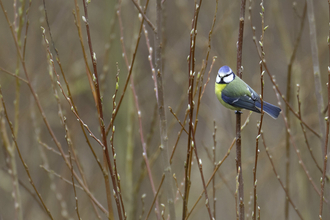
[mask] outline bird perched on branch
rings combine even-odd
[[[258,94],[248,85],[241,79],[237,77],[230,67],[226,66],[222,66],[219,70],[216,78],[215,87],[215,93],[221,104],[226,107],[233,110],[240,111],[241,109],[245,109],[253,111],[261,114],[261,100]],[[263,101],[263,111],[275,119],[278,117],[281,110],[280,108],[267,102]]]

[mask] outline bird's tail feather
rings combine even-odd
[[[276,106],[271,104],[264,101],[263,104],[263,111],[267,113],[270,116],[275,119],[278,118],[279,114],[281,111],[281,109],[280,108]],[[258,109],[261,109],[261,103],[257,102],[255,104]]]

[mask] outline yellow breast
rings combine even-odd
[[[228,85],[226,84],[219,84],[215,83],[215,93],[217,97],[221,104],[227,108],[234,110],[241,110],[241,108],[233,107],[233,106],[228,104],[223,101],[222,96],[222,90]]]

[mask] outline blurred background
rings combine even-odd
[[[49,58],[41,27],[45,28],[45,32],[55,64],[55,70],[60,76],[60,85],[67,91],[56,57],[55,46],[75,104],[81,118],[97,138],[101,138],[97,110],[86,73],[86,67],[75,19],[75,1],[46,1],[46,9],[54,46],[47,26],[43,1],[16,1],[2,0],[3,9],[0,14],[0,82],[8,116],[14,127],[18,146],[36,187],[54,219],[77,219],[76,204],[71,172],[57,148],[27,83],[12,76],[9,72],[26,79],[5,14],[4,9],[20,43],[20,52],[24,51],[25,65],[30,82],[37,95],[47,120],[65,154],[69,157],[68,135],[81,166],[89,189],[99,203],[107,210],[106,190],[102,172],[86,141],[79,123],[57,85],[55,72],[49,62]],[[322,140],[304,126],[305,136],[298,118],[291,112],[287,112],[283,98],[278,100],[269,76],[264,73],[264,100],[273,104],[281,105],[282,113],[276,121],[265,114],[262,125],[265,141],[273,160],[274,166],[270,162],[261,139],[259,139],[259,155],[257,169],[257,203],[260,208],[261,219],[300,219],[293,207],[286,204],[286,195],[273,170],[275,169],[283,184],[287,186],[291,200],[305,219],[316,219],[319,213],[320,197],[315,188],[320,191],[320,180],[322,173],[317,165],[323,169]],[[164,167],[160,155],[160,139],[159,118],[152,69],[154,65],[154,32],[146,22],[135,57],[131,79],[114,123],[113,145],[116,153],[116,167],[120,176],[122,199],[128,219],[145,219],[154,199],[142,154],[141,131],[146,145],[153,179],[156,189],[161,182]],[[199,13],[195,46],[196,75],[200,72],[203,64],[207,63],[202,85],[206,85],[197,117],[198,121],[195,137],[198,154],[203,163],[203,172],[206,182],[214,170],[212,148],[214,144],[213,134],[216,123],[216,139],[215,157],[217,162],[223,159],[235,137],[236,114],[221,105],[214,94],[214,84],[217,71],[222,65],[229,65],[236,73],[236,59],[240,1],[202,1]],[[297,87],[299,83],[302,119],[316,134],[321,134],[313,72],[313,65],[307,13],[304,13],[305,1],[264,1],[264,20],[266,29],[263,41],[265,57],[270,74],[275,77],[279,89],[296,112],[298,112]],[[188,137],[184,131],[178,138],[181,126],[167,107],[172,108],[180,121],[184,122],[188,101],[188,61],[191,28],[195,5],[195,1],[179,0],[163,0],[163,76],[167,124],[169,155],[178,141],[172,160],[172,171],[176,178],[173,184],[177,190],[175,204],[177,218],[181,219],[183,199],[179,194],[184,192],[184,170]],[[131,63],[141,24],[136,7],[131,0],[116,1],[92,1],[88,5],[88,14],[92,45],[96,56],[102,98],[105,126],[109,125],[113,109],[112,98],[116,89],[116,74],[119,73],[119,85],[116,100],[117,105],[123,92],[128,72],[125,58]],[[11,137],[11,132],[1,103],[0,113],[1,127],[0,176],[0,219],[36,219],[48,219],[47,214],[35,194]],[[243,43],[243,78],[256,92],[261,93],[259,58],[253,36],[259,41],[262,32],[260,1],[247,1]],[[213,211],[213,191],[216,197],[216,219],[236,219],[235,201],[236,177],[235,146],[215,175],[215,187],[208,186],[210,204]],[[242,131],[242,156],[245,204],[245,213],[250,220],[253,207],[253,169],[255,161],[256,139],[260,114],[253,113]],[[314,6],[318,53],[324,106],[327,106],[327,67],[329,63],[328,32],[328,5],[326,1],[313,1]],[[96,212],[103,220],[107,215],[98,208],[94,209],[88,195],[76,186],[80,217],[84,219],[98,219]],[[189,212],[203,191],[201,176],[194,157],[192,167],[191,188],[188,204]],[[84,12],[82,2],[78,1],[83,42],[89,67],[93,71],[88,46],[86,28],[82,16]],[[204,195],[190,215],[188,219],[199,219],[208,217]],[[155,26],[156,10],[155,1],[150,1],[146,15]],[[87,137],[97,156],[102,162],[102,148],[93,138]],[[163,185],[159,192],[159,202],[166,205],[160,208],[167,213],[166,192]],[[329,203],[324,203],[323,219],[330,219]],[[288,116],[291,137],[287,131],[284,116]],[[243,109],[242,123],[248,118],[249,112]],[[61,121],[61,113],[66,119],[67,132]],[[157,219],[153,206],[149,219]],[[209,35],[215,15],[216,19],[209,43]],[[291,78],[288,82],[288,67],[291,66]],[[329,190],[329,185],[325,184],[326,200]],[[142,0],[137,3],[143,7],[147,2]],[[117,220],[115,204],[113,199],[113,209]],[[300,162],[294,147],[299,150]],[[216,61],[210,70],[213,57]],[[141,120],[135,101],[136,96]],[[110,147],[110,133],[107,139]],[[300,163],[306,167],[305,172]],[[209,46],[209,57],[206,61]],[[312,155],[307,147],[312,149]]]

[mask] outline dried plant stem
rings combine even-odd
[[[21,215],[22,209],[18,178],[17,167],[16,162],[15,145],[10,143],[10,139],[8,136],[4,114],[4,107],[1,101],[0,104],[0,135],[4,149],[4,153],[6,158],[5,160],[7,169],[8,169],[7,173],[10,175],[12,183],[12,195],[14,202],[15,206],[15,219],[19,219]]]
[[[207,188],[211,182],[218,170],[223,163],[229,155],[236,141],[236,138],[234,138],[231,144],[226,153],[221,161],[217,162],[214,170],[212,174],[206,184],[206,188]],[[184,219],[188,219],[191,214],[197,205],[198,203],[201,199],[204,193],[205,189],[205,188],[204,188],[196,202],[194,204],[192,208],[187,215],[188,216]],[[250,116],[251,116],[251,111],[243,125],[242,124],[241,129],[242,131],[247,124],[248,124]]]
[[[14,40],[15,45],[17,52],[19,55],[23,70],[24,73],[27,81],[28,82],[28,86],[33,97],[39,110],[43,120],[46,126],[48,131],[61,154],[61,155],[65,161],[66,165],[70,168],[71,167],[69,162],[65,155],[60,143],[57,139],[47,119],[38,97],[31,83],[23,57],[16,38],[14,32],[13,27],[10,22],[6,11],[3,5],[2,0],[0,0],[0,5],[4,13],[6,20],[6,21],[9,26],[11,34]],[[89,190],[83,183],[80,179],[78,175],[74,172],[74,174],[79,183],[84,189],[87,194],[100,209],[105,213],[107,213],[107,212],[103,207],[95,198]]]
[[[154,83],[154,88],[156,99],[157,101],[158,99],[158,93],[156,77],[155,70],[153,63],[153,58],[152,60],[153,54],[153,49],[150,45],[150,43],[147,28],[146,30],[145,25],[143,25],[143,31],[144,33],[149,54],[148,59],[150,66],[152,74],[152,78]]]
[[[169,214],[169,219],[174,220],[176,219],[174,203],[174,185],[172,181],[172,173],[171,166],[169,160],[168,138],[167,133],[167,121],[165,111],[164,97],[165,97],[163,82],[162,65],[162,30],[161,32],[162,24],[162,5],[161,0],[156,0],[156,25],[157,31],[155,34],[155,64],[157,84],[158,98],[158,107],[160,123],[160,130],[161,146],[162,152],[161,150],[161,155],[163,159],[163,166],[164,170],[163,171],[165,175],[165,190],[167,199]]]
[[[260,77],[261,91],[260,95],[261,101],[261,112],[260,121],[257,126],[258,130],[258,133],[256,138],[255,159],[255,163],[253,169],[253,186],[254,190],[253,195],[253,201],[254,201],[253,205],[252,220],[256,220],[257,214],[257,167],[259,151],[259,141],[262,130],[263,118],[264,114],[263,109],[263,103],[264,83],[264,78],[263,80],[264,73],[263,69],[262,60],[263,60],[265,55],[264,50],[263,44],[264,44],[265,29],[264,20],[264,9],[263,0],[261,0],[260,7],[261,5],[261,13],[260,11],[261,19],[261,35],[259,43],[260,45],[261,55],[261,59],[259,63],[260,69]]]
[[[137,97],[134,86],[133,81],[131,82],[131,86],[133,93],[134,99],[136,108],[138,112],[139,130],[143,153],[143,159],[144,159],[147,172],[152,190],[156,200],[156,207],[157,209],[156,214],[157,212],[157,218],[160,219],[160,211],[159,204],[158,200],[157,193],[153,179],[152,175],[151,168],[148,157],[147,150],[147,146],[144,140],[144,139],[141,114],[138,103]]]
[[[40,165],[40,169],[41,167],[46,172],[56,177],[57,177],[63,181],[63,182],[68,184],[72,186],[74,183],[71,181],[65,178],[58,173],[57,173],[53,170],[51,170],[44,165]],[[75,185],[74,187],[77,189],[77,188],[83,191],[85,190],[80,186],[76,184]],[[71,157],[70,159],[72,159]],[[71,167],[70,168],[71,170]]]
[[[134,155],[134,142],[133,135],[134,125],[133,121],[134,121],[135,110],[133,104],[133,100],[132,93],[128,93],[127,122],[126,133],[127,131],[127,138],[126,157],[125,162],[126,166],[125,170],[126,176],[126,182],[125,180],[126,186],[126,195],[131,195],[133,196],[128,196],[126,204],[127,214],[128,220],[133,220],[135,217],[137,196],[138,194],[134,192],[133,184],[135,181],[133,183],[133,177],[134,159],[133,161]]]
[[[193,138],[192,147],[195,153],[196,158],[197,162],[200,172],[202,182],[205,196],[205,203],[210,219],[211,220],[213,219],[212,213],[211,212],[209,200],[207,190],[207,186],[205,182],[204,176],[202,168],[202,162],[199,158],[196,144],[195,137],[195,132],[193,132]]]
[[[326,173],[327,166],[330,166],[327,164],[328,154],[328,147],[329,131],[330,123],[329,125],[330,115],[330,58],[329,56],[328,66],[328,81],[327,85],[328,93],[328,98],[327,102],[328,110],[328,114],[326,118],[326,134],[325,141],[324,150],[323,157],[324,155],[323,162],[323,172],[321,182],[321,191],[320,204],[319,215],[319,219],[322,220],[323,205],[324,197],[324,189],[325,185]],[[328,40],[328,51],[329,55],[330,55],[330,39],[329,41],[330,35],[330,29],[329,27]],[[330,0],[328,0],[328,5],[329,9],[329,16],[330,14]],[[329,183],[329,181],[326,182]],[[330,17],[329,20],[330,22]]]
[[[88,14],[87,5],[85,0],[83,0],[84,14],[86,29],[88,45],[89,45],[90,57],[92,61],[93,67],[93,81],[96,93],[96,103],[98,114],[99,122],[101,131],[101,135],[103,146],[104,144],[103,153],[105,158],[111,175],[112,185],[113,183],[113,189],[115,193],[115,198],[119,220],[123,219],[123,215],[124,209],[123,205],[121,205],[119,200],[123,200],[121,194],[119,190],[120,189],[118,177],[114,171],[110,160],[109,151],[107,143],[107,135],[106,135],[104,119],[103,114],[103,110],[100,91],[99,84],[99,79],[98,75],[97,66],[96,55],[93,50],[91,36],[89,26]],[[107,199],[109,209],[109,213],[113,213],[112,212],[111,200]],[[114,161],[114,167],[116,167],[115,159]]]
[[[16,140],[16,136],[15,135],[13,126],[8,116],[8,115],[5,103],[3,97],[1,86],[0,87],[0,97],[2,104],[2,105],[4,112],[5,117],[9,126],[14,144],[18,153],[20,159],[24,167],[29,179],[29,181],[38,197],[43,207],[47,213],[49,218],[52,219],[53,219],[52,215],[49,210],[45,203],[36,187],[32,178],[29,170],[27,165],[24,160],[21,153]],[[0,3],[3,10],[5,12],[3,5],[2,0],[0,0]],[[10,22],[7,19],[8,23]],[[8,18],[7,15],[6,18]]]
[[[300,120],[300,125],[303,133],[306,145],[313,160],[315,164],[322,174],[323,172],[323,171],[314,155],[312,151],[312,148],[311,148],[308,140],[307,137],[306,131],[303,124],[302,124]],[[300,118],[302,117],[301,110],[301,103],[299,95],[300,87],[301,86],[297,85],[297,93],[298,109],[298,113]]]
[[[148,219],[151,212],[152,208],[155,203],[161,188],[165,178],[165,174],[163,174],[162,177],[161,181],[154,197],[154,199],[151,206],[150,207],[150,208],[147,215],[145,219],[146,220]],[[160,210],[159,211],[160,213]]]
[[[301,218],[299,219],[303,219],[303,217],[296,206],[294,204],[288,192],[275,168],[275,166],[273,162],[272,157],[269,152],[269,150],[266,144],[265,139],[262,131],[261,133],[261,139],[262,137],[264,147],[266,151],[266,153],[270,161],[275,175],[280,184],[284,191],[286,195],[286,199],[287,198],[294,209],[299,217]]]
[[[217,173],[218,175],[221,179],[224,184],[227,188],[227,189],[234,198],[234,192],[231,188],[231,186],[223,175],[220,171],[220,169]],[[211,154],[206,146],[203,146],[207,154],[208,159],[214,164],[214,170],[216,167],[216,162],[213,163],[213,155],[212,156]],[[218,187],[215,185],[214,187],[217,189]],[[212,154],[213,154],[213,146],[212,148]],[[218,184],[218,185],[219,186],[221,183]]]
[[[78,0],[74,0],[75,4],[75,10],[73,13],[75,18],[75,22],[77,29],[80,42],[84,59],[84,60],[86,71],[87,76],[89,83],[94,99],[94,101],[96,101],[96,97],[95,88],[93,85],[92,74],[89,66],[85,47],[82,34],[80,18],[81,18],[80,14],[80,10],[78,4]],[[48,21],[48,19],[45,20]]]
[[[24,79],[19,76],[16,75],[16,74],[4,69],[5,68],[0,67],[0,69],[1,71],[10,75],[24,82],[24,83],[28,83],[28,81]]]
[[[198,103],[197,103],[195,123],[193,122],[194,110],[195,105],[194,98],[195,94],[197,94],[198,82],[196,84],[196,89],[194,94],[195,68],[195,51],[197,31],[197,23],[200,9],[202,1],[195,2],[195,6],[194,15],[192,21],[190,36],[190,49],[188,61],[188,77],[189,81],[188,88],[188,99],[189,121],[189,125],[187,151],[187,156],[185,168],[185,190],[184,194],[183,203],[182,219],[186,219],[188,208],[189,195],[191,182],[190,179],[191,175],[191,171],[192,155],[194,151],[200,173],[205,195],[205,203],[210,219],[212,219],[212,215],[209,202],[208,195],[204,178],[202,167],[202,163],[198,155],[195,138],[195,134],[197,126],[198,120],[197,118],[199,109],[201,93],[202,83],[199,87]],[[200,76],[198,76],[196,81],[198,81]]]
[[[51,83],[55,99],[56,99],[58,111],[58,115],[62,126],[65,132],[65,137],[69,150],[68,150],[70,162],[71,170],[70,169],[71,175],[73,170],[71,151],[74,152],[73,156],[76,163],[79,168],[80,165],[76,154],[74,151],[74,146],[71,137],[71,133],[67,125],[66,118],[62,109],[61,101],[60,100],[56,86],[57,85],[55,81],[56,81],[53,73],[53,62],[51,62],[52,58],[53,57],[50,58],[51,54],[48,54],[47,59],[48,57],[48,66]],[[58,200],[61,205],[61,212],[63,213],[68,212],[66,204],[66,201],[61,197],[57,197]],[[55,193],[59,193],[56,187],[51,187],[51,188]],[[49,46],[50,45],[46,44],[47,48],[47,52],[49,52]],[[72,184],[75,192],[75,190],[74,181],[73,179]],[[83,178],[86,176],[81,172],[80,172]],[[76,203],[78,202],[77,197],[75,194]],[[45,164],[46,167],[49,164]],[[39,137],[41,135],[38,135],[38,139]],[[83,171],[81,170],[79,169],[79,171]],[[45,33],[42,34],[45,35]]]
[[[299,164],[303,169],[308,179],[312,185],[316,193],[320,196],[321,196],[321,194],[315,183],[310,175],[310,172],[308,171],[306,166],[302,159],[300,151],[297,146],[293,138],[292,133],[288,126],[288,122],[285,119],[285,117],[283,113],[281,113],[282,116],[285,124],[286,132],[290,133],[289,134],[291,145],[293,146],[294,150],[296,153],[298,158]],[[279,99],[277,92],[277,98]],[[276,93],[275,87],[274,90]],[[327,200],[324,201],[328,202]]]
[[[181,127],[182,130],[185,131],[185,132],[188,136],[188,132],[185,128],[183,123],[182,125],[182,123],[178,118],[176,114],[174,113],[172,108],[170,106],[169,109],[172,114],[175,118]],[[186,121],[185,119],[184,121]]]
[[[255,27],[254,27],[251,22],[251,26],[253,34],[253,41],[254,43],[260,59],[262,60],[264,67],[265,70],[269,76],[270,79],[277,92],[278,92],[288,108],[302,124],[316,136],[321,139],[321,138],[320,134],[319,134],[304,121],[301,119],[299,115],[293,108],[287,100],[286,98],[280,90],[278,86],[275,81],[274,77],[271,74],[269,70],[265,59],[261,59],[262,57],[262,55],[257,42],[255,34]],[[251,12],[251,6],[250,8],[250,14]]]
[[[81,29],[79,8],[78,5],[77,0],[75,0],[75,7],[76,11],[73,12],[75,19],[75,23],[78,30],[78,35],[80,40],[88,78],[92,93],[95,101],[96,101],[96,96],[95,89],[93,85],[92,80],[90,69],[88,65],[87,57],[84,46]],[[85,131],[83,123],[80,123],[81,130],[82,130],[86,141],[103,174],[106,184],[106,192],[108,204],[109,215],[113,220],[113,214],[111,198],[111,192],[109,182],[109,177],[107,171],[106,173],[106,168],[103,168],[99,159],[98,159],[94,150]],[[68,96],[72,103],[71,107],[73,108],[77,115],[79,115],[75,104],[74,103],[70,88],[62,67],[58,51],[53,40],[49,23],[48,15],[45,1],[43,0],[44,9],[45,13],[45,18],[49,32],[52,44],[56,53],[56,59],[61,71],[62,76],[65,83],[68,92]],[[81,165],[73,147],[73,145],[71,145],[72,150],[77,166],[82,178],[82,180],[86,188],[88,188],[88,184],[82,169]],[[45,33],[43,33],[44,37],[47,47],[47,51],[49,55],[51,60],[53,61],[53,58],[49,48],[49,44],[46,38]],[[96,205],[93,201],[91,197],[90,198],[91,202],[95,213],[99,220],[101,218],[97,210]],[[59,76],[56,72],[56,70],[53,62],[50,62],[57,77],[58,82],[59,80]],[[60,121],[63,121],[63,116]]]
[[[123,90],[122,94],[117,105],[115,110],[113,112],[112,117],[108,126],[106,130],[106,136],[112,128],[116,117],[120,107],[125,94],[132,74],[133,65],[134,65],[137,52],[139,44],[141,38],[141,34],[143,27],[144,22],[144,18],[142,16],[142,19],[139,31],[138,37],[136,42],[134,51],[132,57],[131,64],[130,62],[128,73]],[[121,13],[121,9],[119,7],[119,9],[117,12],[118,17],[121,36],[123,36],[122,31],[123,33],[123,28],[120,13]],[[149,1],[150,0],[147,0],[144,9],[144,13],[145,13],[148,7]]]
[[[220,167],[229,155],[236,141],[236,138],[234,138],[231,144],[226,153],[221,161],[217,162],[214,170],[212,174],[206,184],[206,188],[211,183],[216,173]],[[190,211],[188,213],[185,219],[188,219],[191,214],[197,205],[198,203],[201,199],[205,191],[205,189],[203,189],[203,190],[200,194],[200,195],[197,200],[194,204]]]
[[[185,119],[187,119],[189,110],[187,109],[185,113],[184,124],[181,125],[181,122],[179,123],[181,126],[181,128],[179,132],[178,133],[177,139],[172,151],[170,158],[170,164],[172,164],[172,160],[178,144],[182,133],[184,131],[185,131],[187,135],[188,133],[184,127],[186,123],[187,120]],[[173,112],[170,109],[171,113]]]
[[[147,147],[146,143],[144,139],[142,123],[142,117],[139,105],[134,83],[133,76],[131,76],[130,81],[130,83],[133,95],[136,110],[137,110],[139,125],[139,131],[140,137],[143,153],[142,155],[145,162],[147,172],[152,190],[154,196],[157,194],[155,186],[153,179],[150,165],[147,152]],[[121,44],[126,65],[128,72],[130,68],[129,64],[125,47],[123,32],[121,32]],[[157,219],[160,220],[161,216],[160,215],[160,211],[158,199],[156,196],[156,209]],[[138,9],[142,10],[141,9],[137,2],[134,1],[136,0],[132,0]],[[145,34],[146,32],[144,25],[141,26],[143,27]],[[119,13],[119,20],[121,23],[121,17]]]
[[[298,114],[293,108],[287,101],[285,97],[281,91],[280,90],[278,86],[278,83],[277,85],[274,78],[271,74],[269,70],[267,65],[266,60],[263,60],[263,63],[265,70],[269,76],[270,79],[273,85],[275,90],[279,93],[280,96],[288,107],[289,107],[290,111],[297,117],[302,124],[316,136],[321,139],[321,138],[320,134],[319,134],[304,121],[302,120]],[[260,54],[259,55],[260,57]]]
[[[76,203],[76,205],[75,209],[77,214],[78,220],[82,219],[80,217],[78,202],[78,199],[76,191],[76,188],[74,182],[73,167],[72,159],[70,150],[69,152],[70,161],[71,167],[71,174],[72,184],[74,192],[75,199]]]
[[[314,14],[313,1],[311,0],[307,0],[307,12],[308,16],[309,28],[312,58],[313,64],[313,69],[315,88],[315,94],[317,103],[319,120],[320,131],[322,139],[322,148],[324,153],[325,141],[325,125],[323,116],[322,112],[324,109],[323,99],[322,92],[322,86],[321,82],[319,62],[318,53],[317,42],[316,29],[315,18]]]
[[[142,10],[140,6],[136,0],[132,0],[133,3],[138,10],[140,14],[141,14],[144,19],[145,22],[151,27],[155,34],[157,31],[157,29],[156,28],[148,18],[145,13],[146,13],[146,12]]]
[[[330,113],[329,109],[330,105],[330,84],[329,86],[330,80],[330,67],[328,67],[328,81],[327,85],[328,89],[328,115],[326,118],[326,134],[325,139],[324,154],[322,155],[325,155],[323,159],[323,170],[321,182],[321,187],[320,204],[319,215],[319,219],[322,220],[323,205],[324,199],[325,201],[324,195],[324,191],[326,175],[327,168],[328,150],[329,131],[330,123],[329,125]],[[329,63],[330,65],[330,62]]]
[[[238,110],[236,113],[236,168],[237,172],[240,172],[238,176],[240,178],[238,179],[239,185],[238,194],[239,216],[239,220],[243,220],[244,218],[244,187],[242,169],[241,164],[242,166],[241,159],[241,114]],[[239,23],[238,41],[237,48],[237,74],[241,79],[242,77],[242,56],[243,36],[244,26],[245,14],[245,10],[246,0],[241,0]]]
[[[212,146],[213,157],[214,171],[216,168],[216,134],[217,128],[216,123],[214,120],[214,124],[213,141],[213,148]],[[215,176],[212,180],[213,196],[213,218],[216,219],[216,195],[215,180]]]
[[[287,85],[286,98],[288,103],[290,103],[291,95],[291,87],[292,69],[293,63],[295,59],[297,50],[300,42],[303,30],[305,17],[306,17],[307,5],[307,3],[305,3],[303,14],[301,19],[299,32],[297,38],[295,42],[294,47],[292,54],[290,58],[290,62],[288,66],[287,79]],[[290,181],[290,142],[289,135],[290,134],[286,133],[285,141],[286,145],[286,175],[285,179],[286,183],[285,184],[287,188],[288,192],[290,192],[290,187],[289,189]],[[285,201],[285,212],[284,210],[286,220],[289,219],[289,202],[286,198]],[[288,125],[290,129],[290,120],[289,107],[287,104],[285,107],[285,116],[288,122]]]
[[[10,156],[10,168],[12,171],[11,175],[13,184],[13,195],[15,203],[15,211],[18,219],[23,220],[23,214],[21,196],[18,181],[17,169],[15,155],[15,148],[12,142],[11,146],[5,147],[8,151],[10,147],[12,152],[8,152]],[[21,40],[24,22],[25,13],[24,13],[26,1],[20,1],[21,5],[18,8],[16,7],[17,3],[14,4],[14,8],[15,18],[13,23],[15,30],[18,43],[20,49],[25,48],[25,42],[23,46]],[[20,83],[21,85],[20,79],[16,77],[15,101],[14,102],[14,132],[15,136],[18,136],[19,126],[19,118],[20,96]],[[15,75],[18,76],[20,71],[20,59],[18,53],[16,56],[16,64]],[[18,19],[19,21],[17,26],[16,23],[17,15],[19,15]],[[28,29],[28,23],[27,21],[26,30],[26,34]],[[31,4],[30,1],[29,8]],[[24,55],[23,58],[24,61]]]
[[[55,44],[52,38],[51,31],[49,24],[45,1],[44,2],[44,6],[46,21],[50,36],[51,37],[51,41],[56,53],[56,59],[59,66],[64,81],[68,92],[68,96],[66,96],[62,87],[59,82],[60,82],[60,77],[57,72],[55,67],[52,52],[51,54],[49,43],[46,37],[44,28],[42,26],[44,41],[45,41],[46,49],[49,60],[50,71],[52,70],[55,74],[57,79],[57,83],[59,86],[62,93],[67,101],[69,98],[70,102],[69,103],[71,107],[75,112],[79,119],[78,111],[72,97],[70,88],[62,67],[60,60],[59,54],[55,46]],[[68,144],[71,149],[83,182],[86,188],[88,188],[87,180],[83,172],[81,164],[77,155],[76,150],[71,142],[70,134],[69,134],[67,125],[66,124],[65,119],[57,92],[52,72],[50,74],[53,87],[54,95],[58,104],[59,114],[60,119],[66,133],[66,139]],[[96,154],[91,144],[84,128],[84,124],[80,120],[80,126],[83,132],[85,139],[97,162],[102,172],[106,182],[107,182],[109,177],[105,170],[102,166],[99,159]],[[96,215],[99,219],[101,218],[98,212],[95,204],[91,198],[90,199],[92,205]],[[107,195],[110,195],[109,199],[111,205],[111,192],[110,188],[106,184]],[[110,216],[113,216],[112,209],[109,209],[110,213]]]

